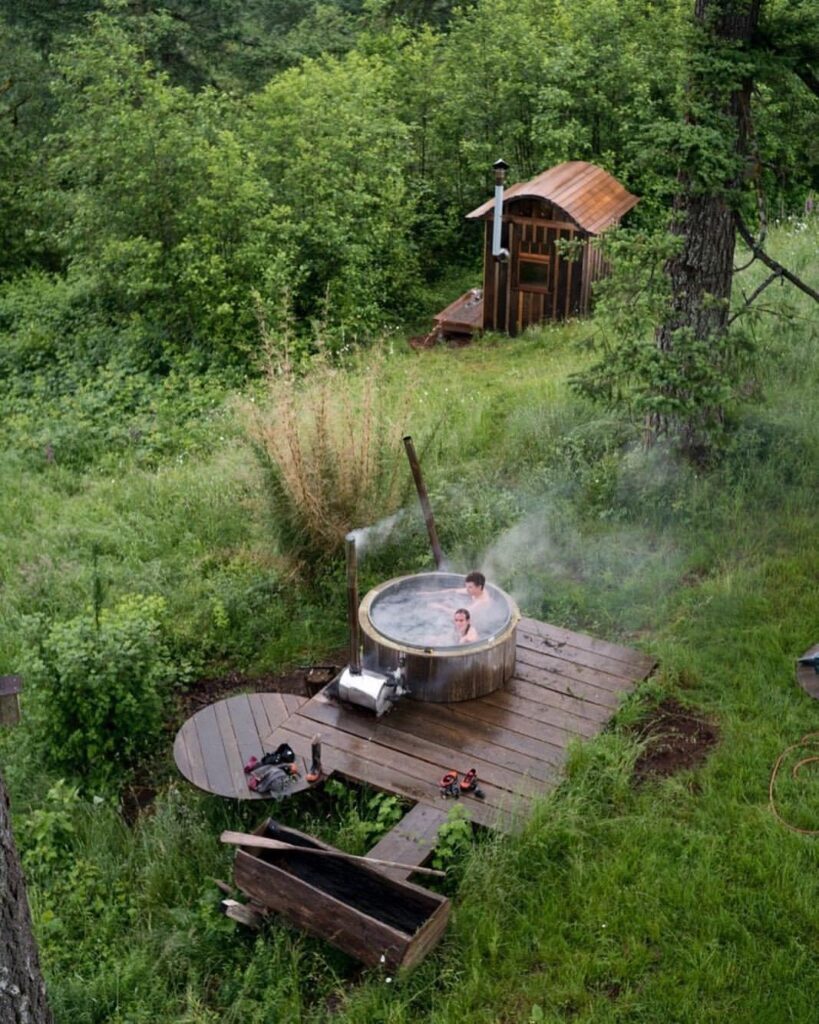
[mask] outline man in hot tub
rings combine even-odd
[[[486,589],[486,579],[484,575],[476,570],[468,574],[465,578],[465,591],[470,599],[470,607],[473,612],[477,609],[488,608],[492,603],[490,594]]]
[[[470,614],[473,626],[478,630],[482,632],[490,616],[492,605],[492,598],[486,587],[486,578],[481,572],[473,571],[466,575],[463,588],[445,588],[441,590],[426,592],[438,595],[451,594],[465,594],[469,599],[467,609]],[[443,611],[449,611],[452,606],[451,599],[447,598],[448,603],[435,602],[432,606]]]

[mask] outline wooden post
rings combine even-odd
[[[22,684],[22,678],[13,674],[8,676],[0,676],[0,726],[13,726],[20,722],[19,694]]]

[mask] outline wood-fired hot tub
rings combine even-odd
[[[488,602],[473,603],[464,590],[464,576],[443,572],[429,572],[390,580],[370,591],[362,601],[359,610],[359,623],[363,638],[364,666],[374,671],[387,671],[395,668],[402,653],[406,660],[406,683],[413,699],[438,703],[462,701],[486,695],[501,687],[513,674],[515,662],[516,628],[520,613],[513,599],[498,587],[487,583]],[[475,642],[460,644],[452,622],[453,612],[459,608],[467,608],[478,636]]]

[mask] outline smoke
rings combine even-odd
[[[406,514],[405,510],[401,509],[392,515],[384,518],[377,523],[370,526],[352,530],[346,536],[348,540],[354,540],[356,547],[356,553],[359,558],[363,558],[366,554],[378,549],[386,543],[395,527],[401,522]]]

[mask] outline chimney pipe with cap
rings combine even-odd
[[[509,165],[500,158],[493,165],[495,184],[495,199],[493,221],[492,255],[497,261],[505,262],[509,257],[509,251],[501,246],[501,239],[504,197],[504,184]]]
[[[358,616],[359,607],[357,571],[356,544],[354,534],[349,532],[345,539],[347,579],[347,604],[350,647],[350,657],[349,672],[355,675],[361,675],[360,630]]]

